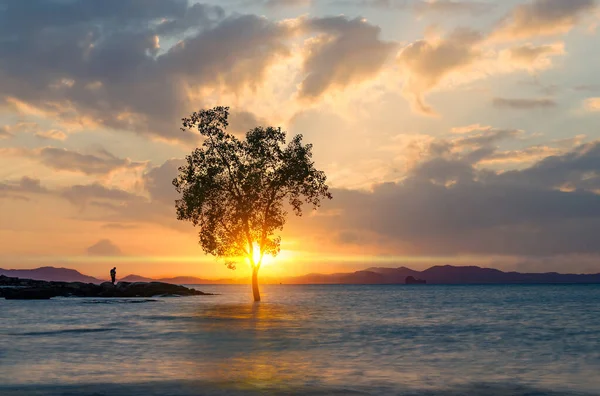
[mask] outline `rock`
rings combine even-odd
[[[9,290],[4,291],[4,297],[9,300],[12,299],[38,300],[46,300],[51,298],[55,296],[55,293],[51,290],[45,289],[23,288],[14,288]]]
[[[412,276],[407,276],[405,280],[405,284],[426,284],[426,280],[419,279],[415,278]]]
[[[5,277],[7,276],[0,276],[0,298],[13,299],[47,299],[58,296],[67,297],[104,297],[108,298],[121,297],[148,297],[168,295],[188,296],[197,295],[212,295],[209,293],[204,293],[200,291],[182,286],[159,282],[136,282],[132,283],[128,282],[119,282],[116,286],[109,282],[105,282],[99,285],[90,283],[74,282],[51,282]]]

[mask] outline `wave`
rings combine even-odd
[[[101,300],[85,300],[81,302],[84,304],[136,304],[154,302],[159,302],[159,300],[153,299],[103,299]]]
[[[12,333],[8,333],[8,335],[19,336],[41,336],[52,335],[73,334],[77,334],[92,333],[112,331],[117,330],[117,328],[81,328],[77,329],[64,329],[49,331],[30,332]]]

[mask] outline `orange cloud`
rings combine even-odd
[[[594,98],[589,98],[584,101],[584,109],[589,112],[600,112],[600,97],[592,97]]]
[[[438,85],[442,79],[451,73],[459,71],[469,66],[481,56],[481,52],[477,46],[483,39],[480,33],[467,29],[457,29],[445,38],[429,40],[425,39],[414,42],[403,49],[398,56],[398,61],[406,76],[406,81],[404,87],[404,92],[411,102],[412,107],[418,112],[427,115],[433,115],[437,113],[424,101],[424,94]]]
[[[500,57],[505,59],[506,62],[522,66],[532,71],[538,69],[546,69],[552,65],[551,56],[565,55],[565,48],[564,43],[558,41],[558,43],[536,46],[532,44],[526,44],[512,47],[501,52]]]

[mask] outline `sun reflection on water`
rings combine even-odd
[[[293,334],[308,318],[308,312],[299,307],[265,303],[252,303],[250,304],[231,304],[206,306],[200,309],[194,325],[204,334],[208,333],[214,344],[210,345],[200,342],[196,345],[202,353],[210,354],[210,364],[202,367],[202,377],[219,381],[225,380],[228,384],[235,383],[242,387],[254,388],[261,387],[275,387],[280,390],[291,389],[300,384],[305,384],[308,379],[317,377],[309,351],[300,351],[288,348],[294,342]],[[228,345],[227,349],[218,348],[217,344],[221,346]]]

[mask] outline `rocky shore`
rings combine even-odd
[[[181,296],[212,295],[193,289],[187,288],[183,286],[160,282],[120,282],[115,285],[109,282],[98,284],[78,282],[53,282],[0,276],[0,298],[11,299],[49,299],[53,297],[103,297],[107,298],[124,297],[145,297],[168,296]]]

